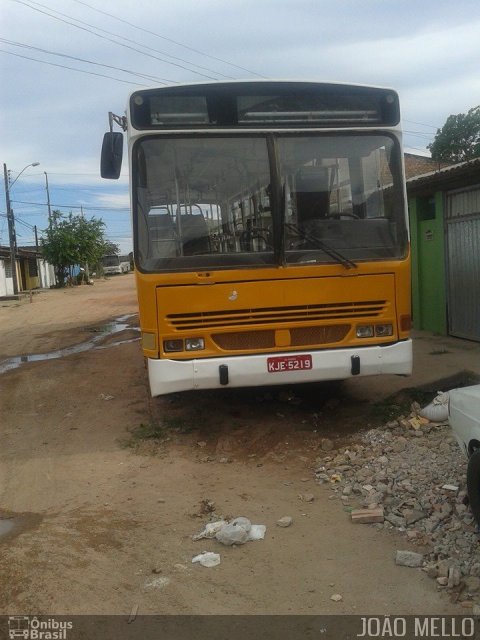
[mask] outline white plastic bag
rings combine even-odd
[[[251,522],[246,518],[236,518],[231,522],[226,524],[216,533],[215,538],[224,545],[230,546],[234,544],[243,544],[249,540],[249,532],[251,528]]]
[[[220,555],[213,552],[204,552],[196,556],[192,559],[192,563],[196,563],[199,562],[203,566],[210,568],[216,566],[220,564]]]
[[[432,402],[419,412],[420,416],[425,418],[432,422],[445,422],[448,418],[448,406],[449,396],[448,392],[437,392],[437,395]]]
[[[220,520],[212,523],[207,523],[203,531],[199,533],[192,536],[192,540],[196,541],[205,538],[210,539],[215,537],[216,533],[224,527],[228,523],[224,520]]]
[[[251,525],[250,531],[248,533],[248,540],[257,540],[264,539],[266,530],[266,526],[264,525]]]
[[[202,532],[191,536],[194,541],[206,538],[214,538],[221,543],[225,545],[230,546],[237,544],[243,544],[249,541],[264,539],[266,530],[266,525],[252,525],[249,519],[244,517],[238,517],[229,522],[223,520],[207,524]]]

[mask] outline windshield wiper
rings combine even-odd
[[[356,263],[349,259],[337,250],[327,245],[313,233],[306,231],[293,224],[284,222],[284,226],[295,233],[297,233],[299,237],[310,242],[318,248],[325,252],[328,255],[333,258],[339,263],[343,265],[347,269],[358,267]]]

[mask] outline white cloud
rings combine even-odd
[[[129,193],[120,194],[104,193],[97,196],[97,199],[100,206],[106,206],[114,208],[123,208],[131,206],[130,205]]]

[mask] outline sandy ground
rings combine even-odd
[[[150,399],[143,359],[135,331],[136,315],[130,318],[131,327],[110,337],[101,328],[117,317],[137,313],[133,274],[86,286],[40,293],[22,302],[0,302],[0,363],[15,356],[46,353],[96,338],[102,347],[51,360],[25,363],[0,375],[0,517],[14,521],[14,530],[0,537],[0,612],[11,614],[129,613],[137,605],[139,613],[225,614],[318,614],[337,613],[416,614],[465,613],[465,609],[451,602],[421,570],[394,566],[394,550],[410,548],[405,538],[367,525],[352,525],[339,500],[331,500],[330,489],[314,484],[313,472],[323,436],[334,437],[338,446],[355,440],[357,429],[369,426],[371,399],[384,397],[413,381],[395,378],[344,385],[312,385],[297,389],[227,390]],[[212,540],[194,542],[191,538],[209,520],[201,501],[214,501],[216,513],[227,517],[244,516],[267,527],[266,539],[231,548]],[[191,563],[192,557],[205,549],[221,553],[221,565],[210,569]],[[418,344],[438,362],[436,373],[443,374],[442,350],[421,335]],[[134,439],[139,430],[156,429],[164,441]],[[292,515],[293,523],[288,529],[276,526],[277,519]],[[474,359],[476,346],[465,346],[465,357]],[[311,504],[298,497],[307,492],[315,496]],[[331,601],[332,594],[342,594],[341,602]]]

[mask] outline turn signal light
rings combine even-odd
[[[412,327],[411,315],[401,315],[400,318],[400,330],[403,331],[410,331]]]
[[[143,332],[142,335],[142,345],[143,349],[154,351],[156,348],[156,334],[147,332]]]

